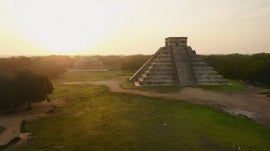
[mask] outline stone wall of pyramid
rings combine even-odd
[[[137,72],[128,80],[134,81],[136,86],[159,86],[174,85],[183,86],[206,85],[224,85],[228,82],[203,60],[203,58],[196,54],[196,52],[189,46],[187,46],[187,37],[170,37],[165,39],[165,43],[166,43],[165,47],[161,47]]]

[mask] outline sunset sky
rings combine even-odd
[[[98,54],[102,55],[113,54],[153,54],[159,47],[164,46],[164,38],[172,36],[187,36],[189,45],[200,54],[252,53],[265,52],[270,53],[270,0],[180,0],[73,0],[0,0],[0,55],[38,55],[61,54]]]

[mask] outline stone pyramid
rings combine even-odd
[[[196,54],[196,53],[191,47],[187,45],[187,37],[169,37],[165,39],[165,46],[160,48],[129,80],[134,81],[136,86],[162,86],[171,85],[184,86],[207,85],[224,85],[228,84],[226,80],[204,61],[203,58]]]
[[[93,71],[108,71],[109,69],[104,66],[102,62],[103,61],[101,61],[96,57],[81,57],[80,60],[79,60],[74,63],[72,68],[67,70],[70,71],[74,71],[72,72],[79,71],[84,71],[88,72]]]

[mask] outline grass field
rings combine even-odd
[[[136,87],[133,82],[128,82],[128,78],[134,73],[127,71],[111,71],[107,72],[68,72],[59,77],[55,82],[58,83],[74,81],[91,81],[112,80],[120,80],[123,82],[121,86],[122,88],[129,89],[135,89],[145,91],[155,92],[164,93],[173,92],[177,92],[181,90],[181,88],[177,86],[169,86],[153,87],[149,86],[141,87]],[[213,91],[226,92],[232,93],[235,92],[239,92],[243,91],[247,89],[247,85],[245,83],[234,80],[228,80],[228,81],[230,85],[217,85],[199,86],[197,87],[204,89]]]
[[[181,88],[177,86],[166,86],[154,87],[148,86],[140,87],[134,86],[136,85],[132,82],[128,82],[126,79],[121,85],[122,88],[127,89],[133,89],[145,91],[155,92],[162,93],[176,92],[180,91]]]
[[[93,81],[110,80],[120,80],[127,81],[127,80],[132,74],[131,72],[125,71],[110,71],[108,72],[67,72],[59,77],[55,82],[58,83],[64,82],[77,81]]]
[[[244,91],[246,90],[248,86],[244,82],[233,80],[228,80],[229,85],[209,85],[197,86],[203,89],[209,90],[222,92],[226,92],[231,93]]]
[[[38,150],[47,151],[61,150],[70,151],[120,151],[124,150],[131,151],[179,151],[209,151],[214,150],[223,151],[232,150],[234,145],[240,145],[243,150],[247,150],[270,151],[270,139],[269,130],[247,118],[235,116],[200,105],[195,105],[181,101],[146,97],[135,95],[109,92],[108,88],[101,86],[90,86],[66,85],[56,84],[54,94],[50,97],[54,100],[61,100],[65,102],[64,106],[57,107],[51,116],[25,123],[25,129],[33,134],[32,140],[25,145],[14,149],[17,151],[34,151]],[[83,79],[92,80],[109,78],[110,79],[121,73],[111,73],[109,72],[102,77],[93,77],[93,79],[86,77]],[[69,76],[64,74],[58,81],[81,81],[81,79],[77,79],[76,75]]]

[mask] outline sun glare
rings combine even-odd
[[[97,1],[82,0],[78,1],[72,0],[68,1],[64,0],[13,0],[11,4],[12,12],[17,24],[21,30],[22,34],[28,39],[38,44],[42,48],[49,50],[52,53],[68,54],[77,53],[82,49],[92,47],[109,38],[116,33],[115,29],[120,25],[126,11],[128,11],[128,5],[121,0],[115,1],[110,0],[105,2],[105,0]]]

